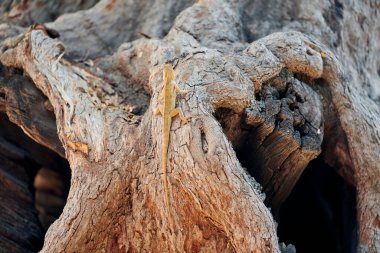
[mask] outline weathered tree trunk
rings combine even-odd
[[[194,3],[187,1],[120,1],[102,0],[90,9],[62,15],[52,23],[22,28],[16,25],[37,21],[38,13],[26,8],[29,18],[14,20],[15,15],[1,18],[9,24],[0,25],[2,77],[0,88],[0,109],[32,139],[67,159],[71,169],[71,184],[68,199],[62,214],[47,231],[41,252],[279,252],[281,248],[291,253],[292,248],[279,245],[275,221],[282,205],[310,161],[320,156],[357,190],[357,209],[359,242],[357,247],[360,252],[380,252],[380,171],[379,96],[378,92],[380,61],[377,55],[380,51],[379,4],[374,2],[286,1],[237,1],[207,0]],[[168,176],[171,207],[166,206],[161,163],[162,120],[152,114],[159,101],[163,86],[162,66],[167,63],[173,64],[176,82],[189,93],[177,102],[191,122],[182,126],[176,118],[172,124],[168,158]],[[65,5],[52,10],[52,17],[60,16]],[[22,3],[32,7],[35,2],[31,0]],[[77,10],[86,6],[79,5],[71,10]]]

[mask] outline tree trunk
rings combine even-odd
[[[1,62],[0,109],[33,140],[67,159],[71,169],[70,191],[63,212],[47,231],[41,252],[278,252],[295,252],[293,247],[279,244],[276,220],[281,213],[281,207],[291,193],[304,170],[313,159],[320,158],[342,177],[346,184],[356,188],[356,199],[358,243],[352,242],[354,252],[380,252],[380,188],[379,183],[380,119],[379,100],[380,4],[373,1],[359,3],[347,1],[239,1],[206,0],[195,3],[188,1],[131,1],[103,0],[87,10],[78,11],[93,5],[96,1],[74,5],[68,3],[49,8],[51,1],[38,3],[51,11],[50,15],[42,16],[35,9],[38,1],[6,1],[0,6],[8,12],[0,19],[7,23],[0,26]],[[171,127],[168,154],[168,173],[170,206],[166,205],[162,165],[162,120],[152,113],[160,103],[163,86],[162,70],[164,64],[172,64],[176,81],[188,94],[177,99],[177,104],[191,120],[183,126],[175,117]],[[17,149],[12,154],[0,151],[11,162]],[[13,170],[14,165],[4,163],[2,170]],[[4,235],[0,240],[5,246],[10,235]],[[44,21],[26,28],[18,26]],[[11,237],[17,243],[24,239]],[[25,249],[36,250],[26,244]],[[29,199],[22,205],[31,205]]]

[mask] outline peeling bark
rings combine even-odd
[[[274,219],[302,173],[311,160],[322,154],[325,159],[349,183],[357,188],[359,235],[359,252],[376,252],[380,250],[378,173],[379,135],[377,127],[380,118],[376,94],[368,95],[360,91],[359,81],[370,76],[365,67],[358,70],[346,53],[350,39],[345,37],[343,24],[353,22],[346,16],[357,7],[335,1],[335,10],[326,2],[314,12],[302,1],[298,1],[299,12],[290,12],[292,5],[285,1],[282,8],[275,9],[286,21],[269,21],[276,12],[259,13],[280,1],[259,2],[200,1],[190,6],[189,2],[108,1],[103,0],[90,9],[60,16],[56,21],[45,25],[34,25],[24,32],[20,27],[5,25],[1,27],[2,48],[0,62],[3,66],[0,90],[0,109],[36,141],[61,155],[65,154],[72,171],[71,189],[63,213],[47,232],[42,252],[132,251],[169,252],[277,252],[295,249],[279,245]],[[176,82],[190,93],[177,103],[192,121],[182,127],[176,118],[172,126],[168,160],[168,172],[171,208],[167,210],[160,163],[162,124],[151,112],[158,105],[162,84],[162,65],[170,62],[175,70]],[[348,61],[347,66],[337,59],[337,55]],[[365,12],[372,8],[370,3],[364,3]],[[303,22],[302,15],[311,14],[311,18]],[[376,90],[374,84],[370,84],[366,91]],[[379,52],[377,43],[372,52]],[[379,38],[378,34],[367,38]]]

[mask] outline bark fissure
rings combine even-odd
[[[299,32],[278,32],[262,37],[265,32],[281,27],[281,23],[259,26],[258,19],[267,20],[265,13],[249,12],[255,5],[244,1],[231,3],[221,0],[201,1],[184,10],[190,3],[186,1],[143,2],[103,0],[90,9],[60,16],[57,20],[46,25],[34,25],[27,30],[13,26],[0,26],[0,38],[5,38],[0,53],[1,74],[0,109],[36,141],[68,159],[72,172],[70,193],[63,214],[48,230],[42,252],[121,250],[126,251],[277,252],[285,248],[278,243],[273,215],[277,217],[282,204],[287,198],[307,165],[321,153],[322,142],[329,152],[321,154],[345,179],[358,189],[359,250],[374,251],[378,248],[379,233],[377,180],[368,180],[377,177],[376,168],[380,138],[376,128],[380,115],[374,100],[362,99],[363,95],[351,80],[334,54],[315,40]],[[153,115],[153,109],[159,104],[162,87],[162,66],[167,63],[173,64],[176,81],[182,89],[189,89],[189,95],[178,99],[178,104],[191,121],[182,127],[175,118],[172,125],[168,161],[168,176],[171,202],[176,204],[169,211],[165,205],[160,158],[162,127],[161,120]],[[333,10],[320,13],[317,24],[335,20],[323,34],[336,33],[340,36],[331,43],[342,43],[343,22],[347,22],[346,4],[334,1]],[[18,103],[15,99],[22,97],[36,98],[39,115],[35,116],[27,103]],[[283,14],[277,10],[288,24],[284,31],[299,24],[292,19],[298,14],[293,10]],[[16,93],[20,87],[31,94]],[[315,16],[311,15],[304,22],[312,22]],[[149,35],[138,40],[139,32]],[[364,152],[362,146],[370,147],[371,152]],[[58,136],[54,135],[53,125],[57,127]],[[14,156],[23,155],[14,148]],[[268,9],[272,0],[262,7]],[[247,43],[253,37],[261,39]],[[261,188],[266,195],[265,205]],[[360,138],[363,128],[365,138]],[[104,227],[113,227],[109,232]],[[34,85],[44,94],[37,92]]]

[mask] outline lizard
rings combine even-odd
[[[181,123],[187,123],[189,119],[185,117],[180,107],[175,107],[177,93],[182,94],[186,94],[189,92],[180,89],[174,80],[174,70],[170,64],[165,64],[163,68],[163,78],[164,86],[161,95],[160,94],[161,106],[155,107],[154,113],[156,116],[160,114],[163,118],[162,143],[162,162],[163,178],[165,194],[166,196],[167,208],[170,209],[170,205],[168,185],[167,171],[167,167],[168,151],[170,139],[170,133],[172,118],[178,115],[181,119]]]

